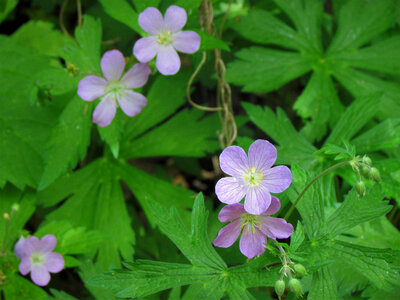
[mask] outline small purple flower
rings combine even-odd
[[[218,198],[221,202],[229,204],[238,203],[245,196],[244,208],[248,213],[258,215],[266,211],[271,202],[271,193],[279,193],[284,191],[291,184],[292,178],[290,170],[285,166],[278,166],[271,168],[277,157],[277,150],[269,141],[258,139],[250,146],[247,157],[245,152],[241,147],[235,146],[230,146],[224,149],[220,156],[220,166],[223,172],[233,177],[224,177],[217,182],[215,189]]]
[[[19,265],[19,270],[22,275],[27,275],[30,271],[32,281],[39,286],[44,286],[48,284],[50,280],[50,273],[58,273],[64,268],[64,260],[61,254],[52,252],[56,246],[57,242],[55,235],[46,235],[40,240],[36,237],[31,237],[24,239],[21,235],[21,237],[14,247],[14,253],[21,261]]]
[[[94,76],[88,76],[82,79],[79,83],[77,93],[83,100],[92,101],[100,97],[103,97],[101,102],[97,106],[93,113],[93,122],[102,127],[109,126],[115,115],[117,106],[117,102],[125,114],[132,117],[139,113],[147,104],[147,100],[142,94],[129,90],[141,87],[146,83],[151,72],[150,68],[145,64],[140,63],[133,66],[121,77],[125,67],[125,60],[123,54],[117,50],[112,50],[104,53],[101,62],[101,67],[104,77]]]
[[[171,5],[166,11],[164,19],[158,9],[153,7],[146,8],[139,16],[139,24],[150,36],[139,39],[134,46],[133,52],[139,61],[144,63],[150,61],[157,55],[156,64],[158,70],[164,75],[172,75],[178,72],[181,64],[179,56],[175,50],[185,53],[194,53],[200,48],[200,37],[196,32],[190,31],[181,31],[187,20],[187,15],[185,10],[179,6]]]
[[[226,248],[231,246],[236,241],[242,231],[239,246],[240,244],[240,250],[246,257],[251,258],[264,253],[267,241],[267,237],[274,239],[280,239],[287,238],[293,233],[293,226],[281,218],[268,217],[270,215],[275,214],[280,208],[280,200],[272,195],[271,204],[263,214],[257,215],[248,214],[245,210],[243,205],[239,203],[228,205],[222,208],[218,217],[221,222],[232,222],[220,230],[217,237],[213,242],[214,246]]]

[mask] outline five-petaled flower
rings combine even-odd
[[[243,205],[239,203],[228,205],[222,208],[218,217],[221,222],[232,222],[220,230],[217,237],[213,242],[214,246],[226,248],[231,246],[236,240],[242,231],[242,234],[240,240],[240,250],[246,257],[251,258],[255,256],[260,255],[265,252],[265,245],[267,242],[267,237],[274,239],[280,239],[287,238],[293,233],[293,226],[285,221],[284,219],[271,217],[269,215],[275,214],[280,208],[280,202],[277,197],[272,196],[271,200],[271,204],[263,214],[257,215],[248,214],[245,210]]]
[[[44,286],[48,284],[50,280],[50,273],[58,273],[64,268],[64,260],[61,254],[52,252],[56,246],[57,242],[55,235],[46,235],[40,240],[34,236],[24,239],[21,235],[21,237],[14,247],[14,253],[21,261],[19,265],[19,270],[22,275],[27,275],[30,271],[32,281],[39,286]]]
[[[218,198],[221,202],[229,204],[238,203],[245,196],[244,208],[248,213],[256,215],[264,213],[271,203],[271,197],[270,193],[280,193],[291,185],[292,177],[290,170],[285,166],[278,166],[271,168],[277,157],[277,153],[276,149],[272,144],[265,140],[256,140],[250,147],[248,153],[248,158],[243,148],[236,146],[229,146],[220,154],[220,166],[223,172],[233,177],[224,177],[217,182],[215,190]]]
[[[93,113],[93,122],[102,127],[108,126],[112,121],[116,113],[117,102],[125,114],[132,117],[139,113],[147,104],[147,100],[142,94],[129,90],[141,87],[146,83],[151,72],[150,68],[145,64],[140,63],[133,66],[121,77],[125,67],[125,60],[123,54],[117,50],[106,51],[101,60],[101,68],[105,79],[98,76],[87,76],[80,81],[78,87],[78,94],[83,100],[92,101],[102,96],[101,102],[97,106]]]
[[[158,9],[153,7],[146,8],[139,16],[139,24],[150,36],[139,39],[134,46],[133,53],[140,62],[147,62],[151,60],[157,55],[156,64],[158,70],[164,75],[172,75],[178,72],[181,64],[179,56],[175,50],[185,53],[194,53],[200,48],[200,37],[196,32],[190,31],[181,31],[187,20],[187,15],[185,10],[179,6],[171,5],[166,11],[164,19]]]

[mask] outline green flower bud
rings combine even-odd
[[[13,212],[14,211],[16,212],[19,211],[20,207],[21,206],[17,203],[14,203],[11,208]]]
[[[368,164],[366,165],[371,165],[372,163],[372,161],[368,156],[364,155],[363,160],[362,158],[363,163]]]
[[[275,287],[275,291],[279,298],[284,294],[285,290],[285,282],[282,280],[278,280],[277,282],[276,280]]]
[[[289,281],[289,286],[293,293],[294,292],[298,297],[302,297],[303,293],[303,292],[300,281],[298,279],[294,278]]]
[[[362,181],[358,181],[355,187],[355,188],[359,195],[363,197],[366,195],[366,187],[364,182]]]
[[[305,268],[302,264],[295,264],[294,267],[295,272],[299,274],[300,275],[305,276],[303,275],[308,275],[308,274]]]
[[[370,177],[370,168],[366,166],[363,166],[362,169],[362,174],[365,178],[369,179]]]
[[[380,174],[379,170],[375,168],[371,168],[370,171],[370,175],[371,179],[375,181],[376,182],[380,182],[381,180]]]

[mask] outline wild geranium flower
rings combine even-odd
[[[102,96],[102,101],[98,104],[93,113],[93,122],[102,127],[108,126],[112,121],[116,112],[117,102],[125,114],[132,117],[139,113],[147,104],[147,100],[142,94],[132,91],[131,89],[142,87],[146,83],[151,72],[150,68],[145,64],[140,63],[133,66],[121,77],[125,67],[125,60],[123,54],[117,50],[106,51],[101,60],[101,67],[104,77],[94,76],[87,76],[80,81],[78,87],[78,94],[83,100],[92,101]]]
[[[239,203],[228,205],[222,208],[218,217],[221,222],[232,222],[220,230],[217,237],[213,242],[214,246],[226,248],[231,246],[236,240],[242,231],[242,233],[239,244],[240,246],[240,250],[246,257],[251,258],[255,256],[260,255],[265,252],[265,245],[267,242],[267,237],[274,239],[280,239],[287,238],[293,233],[293,226],[281,218],[270,217],[269,215],[275,214],[280,208],[280,202],[277,197],[272,196],[271,200],[271,204],[263,214],[259,215],[253,215],[246,212],[243,205]]]
[[[200,48],[200,37],[196,32],[190,31],[181,31],[187,21],[187,15],[185,10],[179,6],[172,5],[166,11],[164,19],[158,9],[153,7],[146,8],[139,16],[139,24],[143,30],[150,34],[150,36],[139,39],[134,46],[133,52],[139,61],[144,63],[150,61],[157,55],[156,64],[157,69],[164,75],[172,75],[178,72],[181,64],[179,56],[175,50],[185,53],[194,53]]]
[[[292,176],[290,170],[285,166],[278,166],[271,168],[277,157],[277,150],[269,141],[258,139],[250,146],[247,157],[245,152],[241,147],[235,146],[230,146],[224,149],[220,156],[220,166],[223,172],[233,177],[224,177],[217,182],[215,190],[218,198],[221,202],[229,204],[238,203],[245,196],[244,208],[248,213],[257,215],[265,212],[271,202],[271,193],[279,193],[285,190],[290,184],[292,180]]]
[[[57,242],[55,235],[46,235],[40,240],[36,237],[31,237],[24,239],[21,235],[21,237],[14,247],[14,253],[21,261],[19,265],[19,270],[22,275],[27,275],[30,271],[32,281],[39,286],[44,286],[48,284],[50,280],[50,273],[58,273],[64,268],[64,260],[61,254],[52,252],[56,246]]]

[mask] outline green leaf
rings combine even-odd
[[[3,0],[0,5],[0,23],[2,23],[6,18],[11,11],[15,8],[18,3],[18,0]]]
[[[97,126],[99,132],[101,137],[109,146],[114,158],[118,158],[119,154],[120,142],[123,132],[123,112],[119,110],[117,110],[116,114],[111,124],[105,127],[103,127]]]
[[[328,219],[321,232],[332,237],[345,232],[357,225],[377,218],[384,215],[391,210],[391,206],[389,206],[387,201],[382,201],[384,196],[381,188],[377,184],[374,187],[368,190],[366,196],[362,197],[353,189],[351,191],[347,196],[345,200]]]
[[[276,114],[268,107],[263,108],[249,103],[242,102],[242,105],[249,116],[250,120],[280,145],[278,153],[278,163],[292,164],[294,161],[298,164],[301,162],[308,165],[310,164],[310,160],[314,160],[316,158],[312,155],[317,149],[305,139],[302,135],[298,133],[285,113],[282,109],[278,108]]]
[[[4,296],[4,300],[23,299],[47,300],[49,297],[45,290],[36,285],[32,282],[30,280],[26,279],[18,274],[14,273],[15,274],[9,274],[7,280],[8,284],[6,284],[0,288]]]
[[[291,236],[290,248],[292,252],[296,252],[296,250],[300,247],[303,242],[305,238],[303,227],[300,221],[297,221],[297,224],[296,229]]]
[[[367,153],[397,147],[400,143],[400,119],[387,119],[352,140],[352,142],[355,146],[359,154],[360,153]]]
[[[280,20],[276,18],[268,11],[255,9],[249,11],[248,15],[235,19],[228,24],[243,37],[253,42],[263,44],[272,44],[291,49],[299,50],[302,49],[302,40],[298,39],[297,32]]]
[[[342,139],[349,140],[374,116],[378,108],[379,104],[379,100],[383,94],[380,93],[374,93],[367,96],[361,97],[355,101],[347,108],[342,116],[332,131],[330,135],[326,141],[326,143],[339,144]]]
[[[203,51],[215,49],[221,49],[226,51],[230,51],[230,48],[225,42],[218,38],[206,32],[199,30],[193,30],[196,32],[200,35],[201,40],[200,51]]]
[[[90,106],[76,95],[71,100],[61,114],[58,121],[57,125],[53,128],[47,143],[45,155],[45,166],[41,181],[39,186],[39,190],[43,189],[47,187],[68,170],[73,168],[77,165],[78,161],[84,158],[90,142],[90,136],[92,124],[91,121],[91,111],[94,106]]]
[[[275,90],[279,88],[288,82],[310,71],[312,63],[315,58],[309,55],[273,50],[260,47],[250,47],[236,52],[237,59],[228,65],[226,76],[228,82],[238,85],[243,86],[243,91],[250,92],[267,92]]]
[[[161,0],[144,0],[146,1],[140,0],[131,0],[135,7],[137,12],[141,12],[143,11],[148,7],[158,7]],[[189,2],[188,0],[187,2]]]
[[[338,299],[338,293],[335,279],[329,267],[325,267],[320,269],[313,273],[312,278],[312,285],[307,299],[314,300],[324,299],[329,300],[334,300]]]
[[[198,9],[202,1],[203,0],[177,0],[175,3],[175,5],[182,7],[188,10],[193,9]]]
[[[138,14],[129,3],[128,1],[124,0],[99,0],[103,7],[106,13],[116,20],[126,25],[136,32],[142,35],[144,34],[144,32],[139,25],[138,20]]]
[[[125,144],[121,151],[121,156],[125,158],[132,158],[156,156],[169,156],[167,155],[197,157],[214,151],[219,148],[216,133],[220,126],[219,120],[216,114],[202,118],[203,112],[198,110],[184,110],[180,112],[168,121],[144,135],[136,139],[129,144]]]
[[[328,144],[324,145],[321,149],[316,152],[316,154],[321,153],[323,153],[329,155],[336,155],[334,159],[337,160],[346,159],[348,160],[354,158],[356,154],[356,148],[352,145],[342,140],[345,146],[345,148],[332,144]]]
[[[369,1],[367,2],[363,0],[350,0],[341,9],[339,13],[338,28],[334,38],[328,50],[328,53],[337,52],[347,49],[354,49],[359,47],[385,31],[392,25],[396,17],[395,13],[394,0]]]

